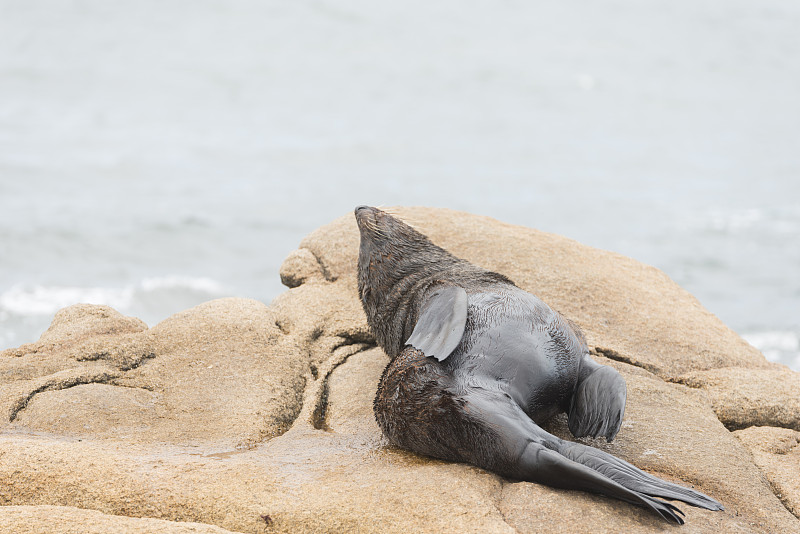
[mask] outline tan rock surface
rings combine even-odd
[[[752,427],[734,432],[734,434],[751,452],[755,463],[765,475],[776,494],[793,514],[800,517],[800,433],[791,429],[768,427]]]
[[[63,534],[230,534],[230,531],[210,525],[195,523],[175,522],[145,518],[133,518],[122,516],[110,516],[96,511],[67,507],[40,505],[42,506],[8,506],[0,507],[0,531],[18,534],[39,534],[45,532],[56,532]]]
[[[21,429],[90,438],[117,438],[125,436],[125,440],[198,446],[205,443],[224,450],[259,442],[285,431],[299,412],[308,364],[303,358],[288,358],[284,355],[301,351],[293,339],[281,334],[276,314],[262,303],[244,299],[220,299],[174,315],[150,330],[141,330],[140,321],[123,317],[107,307],[80,305],[61,311],[41,341],[22,350],[7,352],[0,361],[0,404],[9,415],[0,428],[9,431]],[[29,370],[24,379],[18,378],[17,365]],[[118,325],[136,324],[134,334]],[[56,333],[64,331],[69,342],[61,342]],[[43,361],[41,374],[30,371]]]
[[[730,429],[739,429],[754,426],[773,426],[800,430],[800,373],[794,372],[783,365],[773,364],[772,368],[760,369],[748,369],[737,367],[690,372],[679,378],[680,382],[694,388],[700,388],[707,392],[712,402],[712,406],[719,419]]]
[[[103,531],[136,532],[618,532],[655,532],[674,528],[640,509],[602,497],[507,480],[470,466],[434,461],[388,447],[372,418],[372,397],[387,358],[374,344],[356,295],[355,270],[359,234],[349,214],[310,234],[280,268],[282,280],[292,287],[268,306],[246,299],[220,299],[175,315],[152,328],[105,307],[81,305],[62,310],[39,342],[0,353],[0,508],[0,532],[16,532],[19,525],[33,524],[36,532],[69,532],[69,525],[103,525]],[[800,532],[800,521],[789,512],[800,491],[786,482],[779,500],[769,466],[737,432],[735,438],[718,419],[726,398],[721,392],[753,386],[753,393],[734,398],[737,408],[772,395],[769,377],[777,369],[659,271],[618,255],[596,250],[559,237],[462,213],[418,208],[397,211],[442,246],[478,264],[502,272],[582,325],[598,358],[619,368],[629,384],[628,410],[617,441],[591,443],[660,476],[695,487],[723,502],[727,511],[714,513],[682,506],[688,521],[683,531]],[[776,426],[799,416],[793,404],[785,417],[763,402],[746,421],[766,419]],[[798,374],[779,370],[781,395],[787,396]],[[796,455],[786,453],[786,474],[800,471]],[[569,438],[563,419],[552,421],[550,431]],[[756,377],[752,382],[733,368],[744,369]]]

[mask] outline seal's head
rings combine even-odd
[[[365,305],[376,294],[386,294],[403,279],[419,271],[430,271],[431,267],[447,265],[459,260],[446,251],[435,245],[424,235],[405,223],[382,210],[367,206],[358,206],[355,210],[355,217],[361,234],[358,269],[359,275],[359,294]]]
[[[437,280],[443,271],[465,262],[434,244],[425,236],[410,226],[382,210],[367,206],[358,206],[355,210],[355,216],[361,235],[358,266],[358,284],[359,294],[369,323],[379,340],[383,338],[382,332],[398,327],[402,331],[404,318],[409,311],[412,318],[416,318],[416,306],[412,301],[416,300],[418,291],[426,288]],[[399,333],[386,336],[393,343],[399,342]]]

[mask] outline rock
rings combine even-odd
[[[321,265],[309,249],[301,248],[290,253],[288,257],[284,260],[280,269],[280,274],[281,282],[287,287],[292,288],[297,287],[311,280],[324,280],[325,278]]]
[[[95,511],[68,507],[41,505],[43,506],[8,506],[0,507],[0,532],[20,534],[40,534],[44,532],[57,532],[61,534],[106,534],[110,532],[117,534],[227,534],[231,532],[208,524],[174,522],[162,520],[108,515]]]
[[[127,333],[141,332],[147,329],[147,325],[141,320],[123,315],[109,307],[86,304],[76,304],[57,312],[48,330],[42,334],[38,344],[46,344],[61,345],[90,337]]]
[[[727,514],[722,514],[680,506],[689,518],[685,526],[688,531],[707,532],[712,525],[725,533],[751,529],[735,519],[742,516],[749,517],[755,525],[781,524],[786,516],[786,510],[777,500],[770,487],[764,484],[759,470],[752,462],[748,453],[716,417],[706,396],[683,386],[666,382],[651,374],[623,363],[598,359],[599,363],[613,366],[624,376],[628,389],[628,403],[621,433],[626,437],[607,444],[603,439],[583,441],[632,463],[660,477],[697,488],[723,502]],[[615,519],[604,523],[609,532],[613,530],[609,525],[626,525],[637,511],[645,516],[636,525],[619,529],[628,532],[649,532],[660,525],[657,520],[645,529],[649,515],[634,508],[627,514],[621,512],[618,506],[611,504],[603,513],[608,516],[620,515]],[[565,439],[571,439],[563,416],[549,430]],[[519,532],[535,532],[539,528],[523,529],[516,525]]]
[[[326,426],[335,432],[359,434],[372,439],[380,436],[374,432],[375,425],[372,404],[377,383],[384,369],[390,360],[380,348],[373,348],[355,354],[350,357],[333,372],[329,381],[328,406],[329,415],[326,420]]]
[[[739,429],[755,426],[772,426],[800,430],[800,373],[795,372],[782,365],[775,364],[769,369],[749,369],[734,367],[691,372],[679,378],[679,382],[694,388],[700,388],[707,392],[712,402],[712,406],[719,419],[731,430]]]
[[[153,328],[102,306],[76,305],[61,311],[39,341],[0,353],[0,513],[0,532],[291,532],[652,532],[672,528],[640,508],[606,498],[504,479],[473,467],[428,459],[388,446],[371,415],[375,388],[388,359],[375,345],[358,300],[355,273],[359,232],[350,214],[310,234],[281,266],[281,278],[289,288],[269,306],[247,299],[218,299],[174,315]],[[755,424],[794,427],[800,412],[795,394],[798,374],[772,365],[659,271],[629,259],[545,233],[453,211],[416,208],[396,211],[442,246],[478,264],[502,272],[576,321],[587,334],[595,358],[620,370],[629,385],[628,407],[622,430],[614,442],[587,441],[664,478],[695,487],[723,502],[727,511],[714,513],[685,506],[688,532],[799,532],[797,432],[780,428],[730,430]],[[563,416],[552,421],[548,430],[569,439]]]
[[[281,334],[275,313],[262,303],[244,299],[222,299],[204,304],[170,317],[150,330],[119,334],[115,324],[135,324],[134,320],[114,317],[111,325],[95,319],[109,314],[105,307],[73,306],[56,315],[57,330],[80,333],[80,337],[71,335],[69,344],[58,341],[51,328],[27,355],[0,359],[0,408],[9,415],[0,425],[5,432],[27,431],[48,432],[80,438],[118,438],[125,435],[127,441],[195,446],[207,445],[215,450],[230,450],[261,442],[286,430],[299,412],[309,364],[303,357],[285,357],[302,351],[291,338]],[[45,377],[30,371],[20,375],[15,368],[29,369],[42,360]],[[70,317],[78,326],[72,330],[63,318]],[[85,324],[95,324],[95,330],[86,329]]]
[[[777,495],[789,511],[800,518],[800,432],[789,429],[769,427],[751,427],[746,429],[733,432],[735,436],[749,449],[753,456],[754,462],[764,474]]]

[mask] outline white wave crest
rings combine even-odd
[[[761,222],[764,218],[764,214],[761,210],[752,208],[731,212],[727,212],[714,211],[709,214],[709,223],[711,228],[718,231],[736,231],[750,228]]]
[[[800,334],[790,331],[763,331],[743,334],[742,337],[749,343],[763,353],[768,360],[782,363],[796,369],[800,368]]]
[[[34,285],[30,286],[16,285],[0,295],[0,307],[6,311],[20,315],[48,315],[64,307],[78,303],[86,303],[108,305],[117,308],[124,308],[128,306],[133,298],[134,288],[130,287],[119,289],[88,287],[70,287]]]
[[[685,225],[686,229],[710,230],[716,232],[737,234],[746,231],[762,231],[770,234],[783,235],[792,235],[800,232],[800,206],[792,205],[768,209],[752,208],[733,210],[712,209],[703,213],[694,214],[688,218]]]
[[[0,295],[0,314],[14,314],[23,316],[50,315],[67,306],[80,303],[107,305],[119,310],[129,309],[136,299],[157,291],[184,290],[214,296],[224,292],[223,286],[210,278],[199,278],[180,276],[165,276],[167,277],[146,278],[136,285],[131,285],[120,288],[82,287],[31,285],[15,285]]]

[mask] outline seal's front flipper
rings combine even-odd
[[[591,367],[596,367],[587,377],[580,381],[570,403],[568,425],[571,432],[575,437],[589,436],[593,437],[604,436],[609,442],[613,440],[619,430],[624,412],[626,400],[626,384],[621,375],[611,367],[595,364]]]
[[[432,356],[441,361],[448,357],[458,345],[463,335],[465,327],[467,314],[467,294],[463,288],[456,286],[448,286],[436,290],[430,295],[425,303],[412,333],[406,343],[421,351],[427,356]]]

